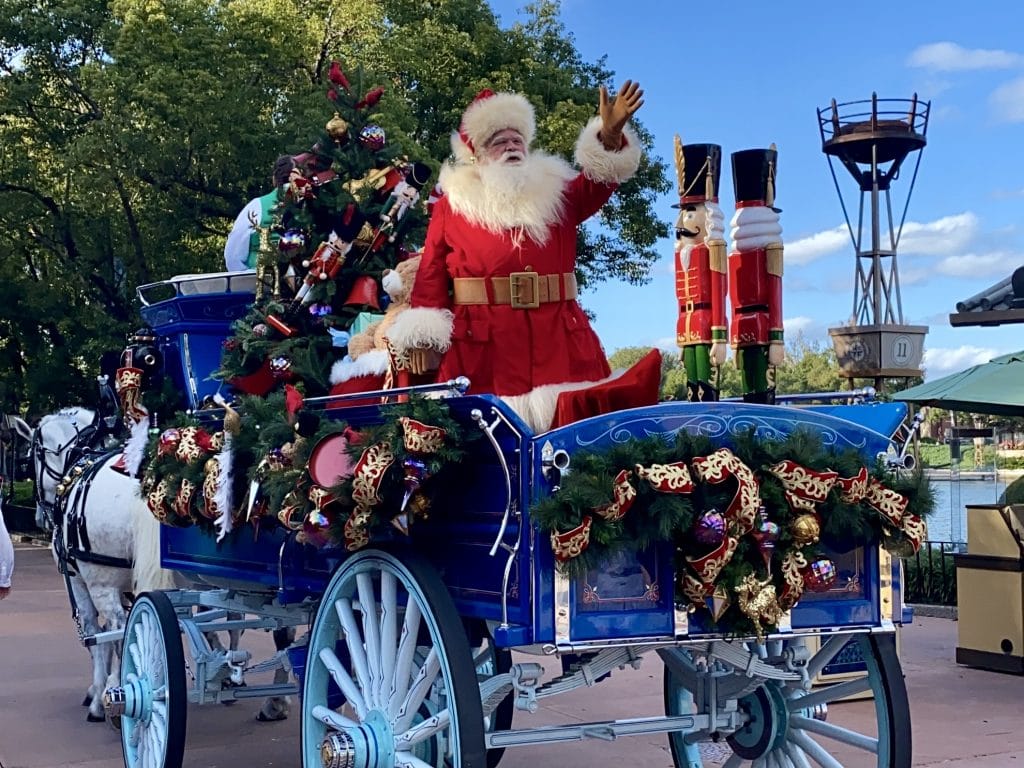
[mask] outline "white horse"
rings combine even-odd
[[[95,430],[96,413],[77,407],[43,417],[33,435],[32,446],[37,505],[36,522],[41,528],[53,530],[53,554],[65,577],[81,637],[124,628],[126,622],[125,595],[174,587],[173,573],[159,568],[159,525],[138,494],[138,481],[109,468],[119,456],[112,454],[81,470],[80,476],[67,490],[65,503],[57,503],[57,487],[91,446]],[[120,643],[102,643],[89,647],[94,672],[84,702],[89,708],[88,721],[104,721],[102,693],[106,686],[118,684],[118,668],[114,656],[120,654]]]
[[[93,635],[101,629],[122,631],[127,617],[122,598],[124,594],[186,586],[184,578],[160,567],[159,525],[139,492],[139,481],[111,468],[120,456],[117,452],[84,469],[68,490],[66,504],[55,505],[57,486],[72,469],[95,435],[95,412],[82,408],[71,408],[43,417],[33,437],[33,455],[37,492],[37,525],[54,530],[54,558],[67,577],[81,635]],[[109,643],[90,647],[93,663],[93,681],[86,696],[90,721],[104,720],[101,695],[106,685],[118,685],[119,664],[115,665],[112,653],[120,653],[120,646]],[[262,722],[286,719],[291,704],[286,696],[267,698],[257,716]],[[279,650],[294,642],[294,628],[274,631],[274,638]],[[275,672],[275,683],[288,682],[288,671],[282,667]],[[215,632],[206,634],[212,648],[222,648]],[[230,632],[230,649],[237,649],[240,632]],[[121,568],[108,560],[124,560]],[[60,520],[53,520],[55,510],[61,511]]]

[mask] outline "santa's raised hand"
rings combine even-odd
[[[622,139],[622,130],[631,117],[643,104],[643,93],[638,83],[628,80],[623,84],[615,95],[614,99],[610,99],[607,89],[602,85],[600,89],[599,111],[602,121],[602,127],[600,136],[605,149],[612,151],[617,150],[621,147]]]

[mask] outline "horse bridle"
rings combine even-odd
[[[59,484],[85,451],[87,451],[98,430],[94,423],[80,429],[76,423],[69,422],[76,433],[68,440],[54,448],[49,448],[43,443],[39,425],[33,430],[31,442],[31,452],[35,463],[33,498],[35,502],[42,510],[51,527],[56,527],[58,522],[54,511],[57,501],[56,495],[52,501],[45,500],[41,491],[44,478],[50,478]],[[60,457],[67,450],[67,454],[59,471],[54,469],[47,460],[47,455]]]

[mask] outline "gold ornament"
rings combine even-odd
[[[774,586],[770,578],[763,581],[759,580],[754,574],[748,574],[735,589],[738,595],[740,609],[753,623],[758,641],[763,643],[766,633],[766,629],[770,631],[776,627],[783,614],[783,610],[779,604]]]
[[[813,514],[801,514],[791,523],[791,532],[794,542],[800,547],[806,546],[818,542],[820,535],[820,523],[817,517]]]
[[[335,112],[333,117],[326,124],[325,129],[329,137],[337,144],[342,144],[347,140],[349,127],[348,123],[341,117],[339,113]]]

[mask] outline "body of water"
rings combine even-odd
[[[946,541],[965,542],[967,537],[966,516],[966,505],[977,504],[996,504],[1008,483],[994,480],[940,480],[934,478],[930,480],[935,499],[935,509],[928,521],[928,539],[934,541]]]

